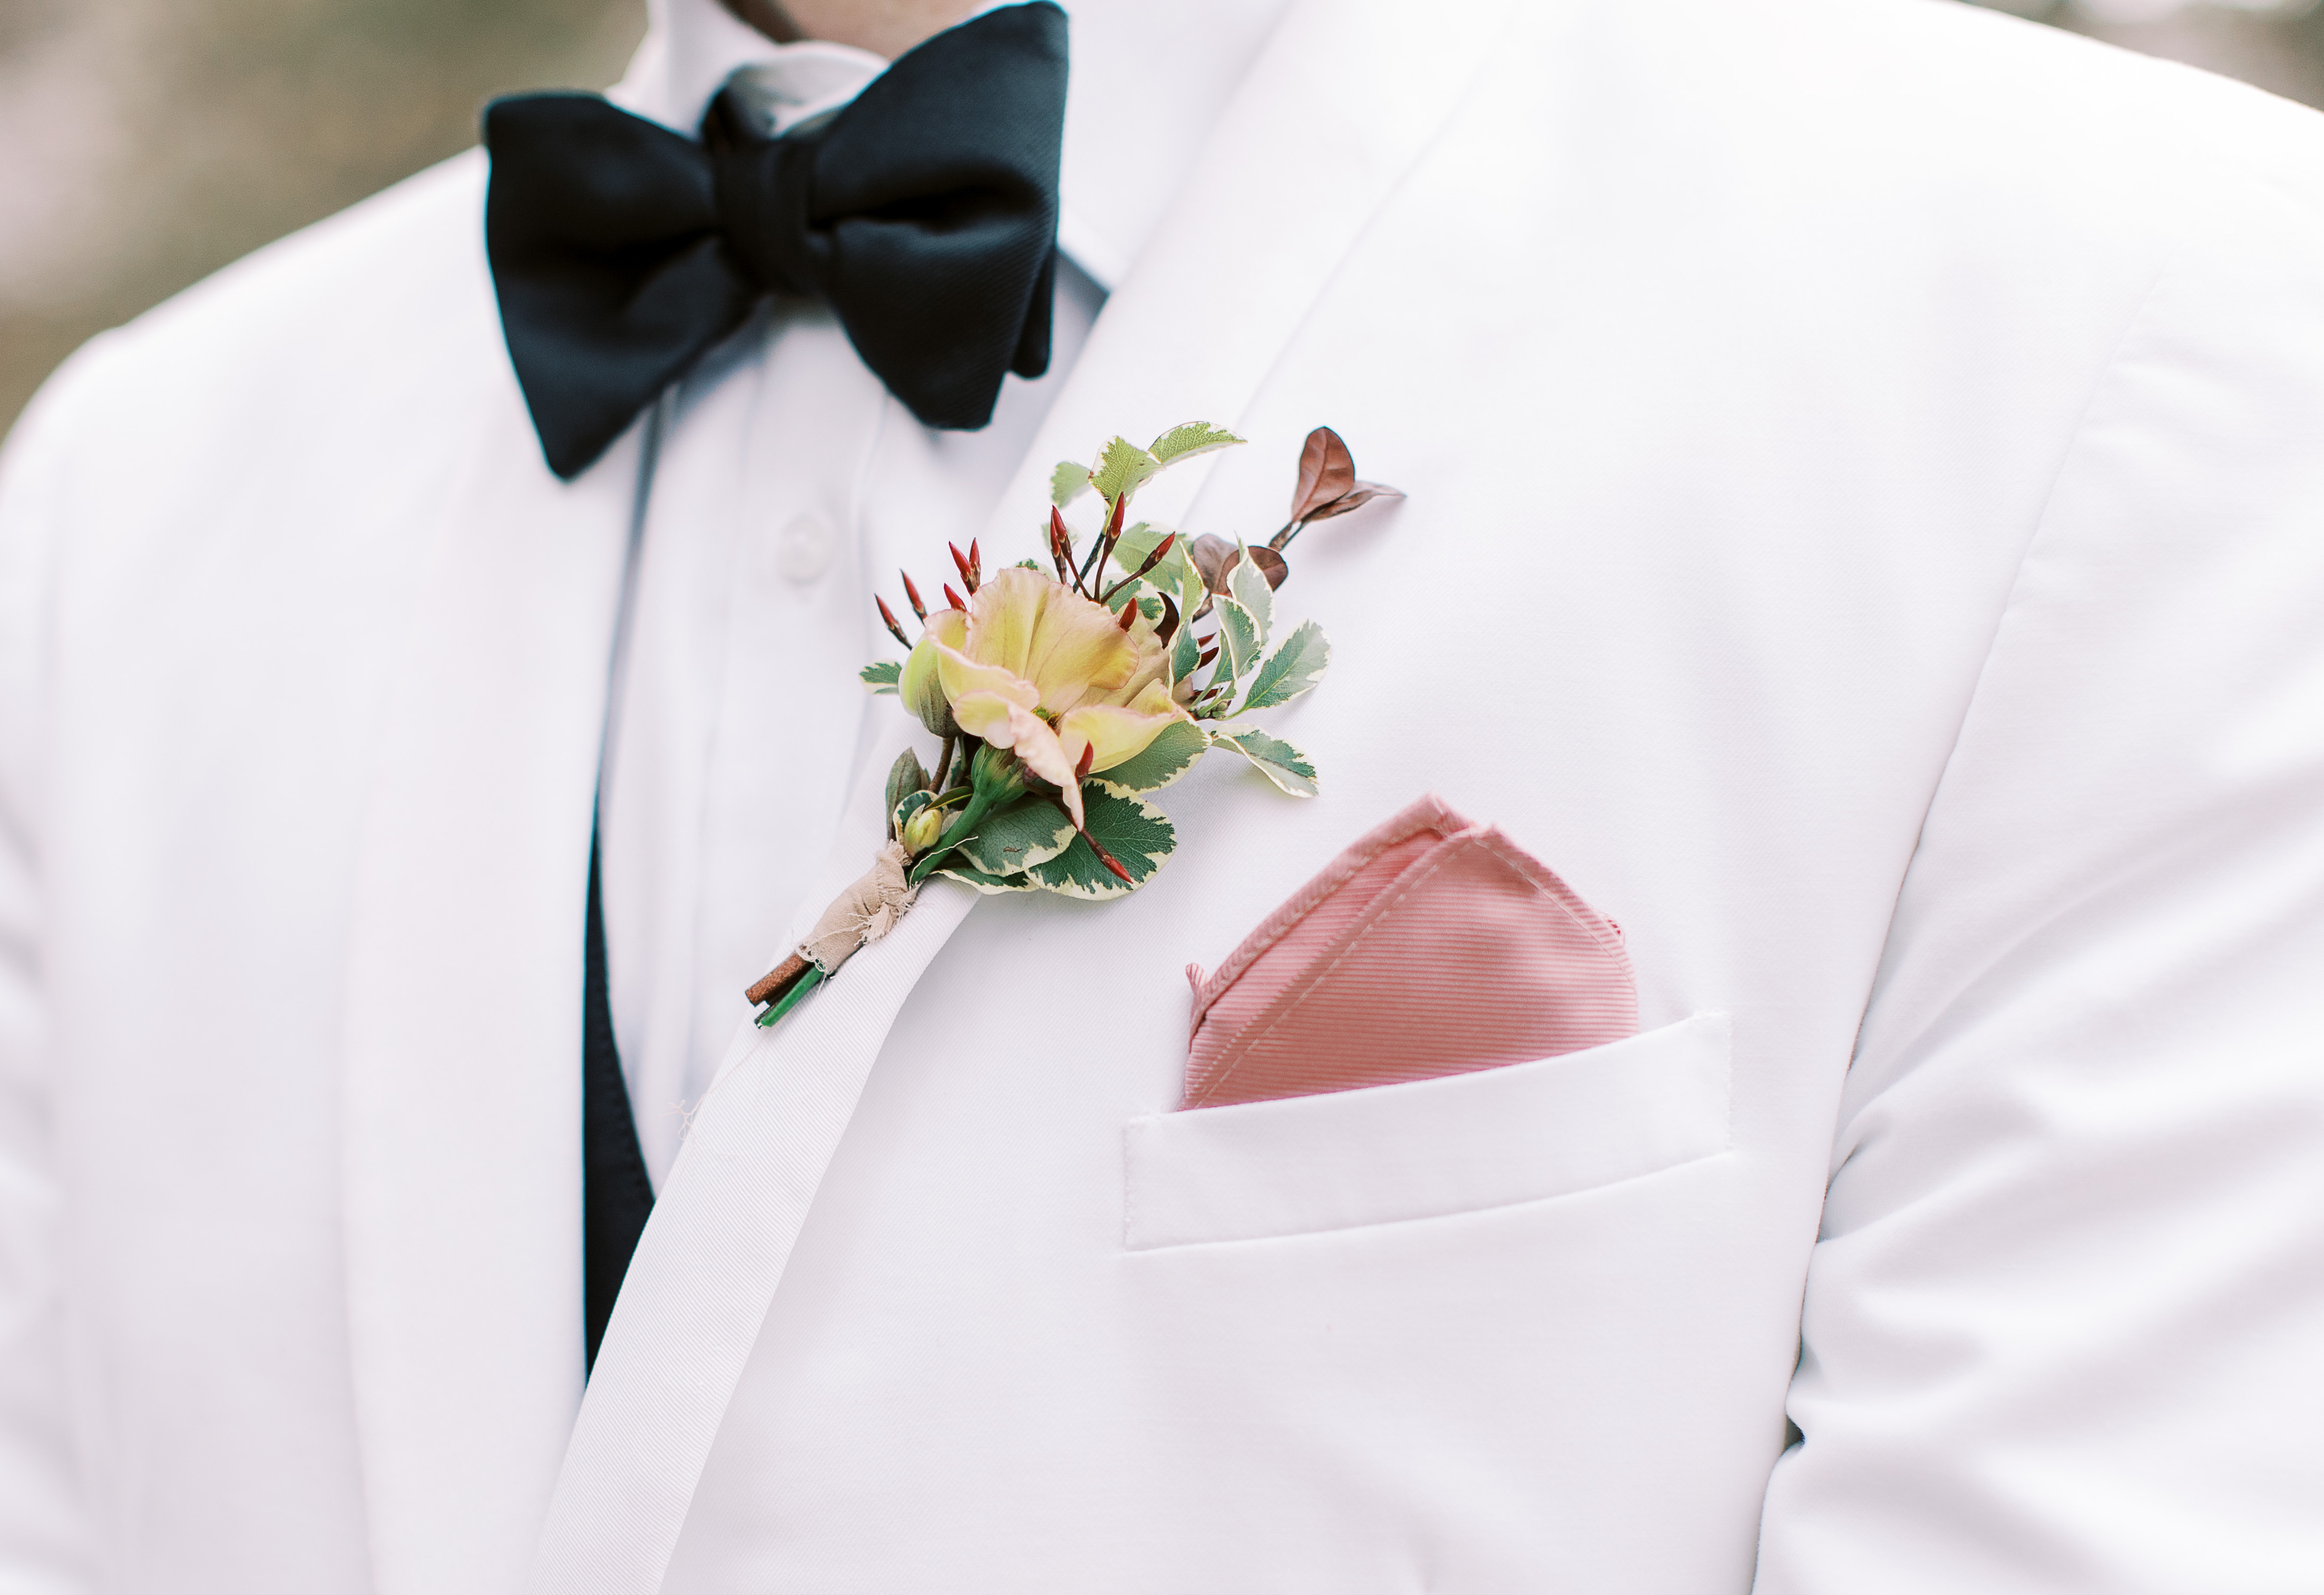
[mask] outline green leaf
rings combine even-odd
[[[916,797],[920,802],[910,805],[915,809],[931,799],[932,796],[927,789],[932,783],[915,750],[907,748],[893,761],[885,784],[885,798],[890,820],[890,834],[891,838],[899,834],[903,820],[908,816],[903,807]]]
[[[1136,570],[1165,538],[1171,535],[1172,529],[1141,521],[1126,529],[1117,542],[1112,558],[1125,574]]]
[[[1138,756],[1102,772],[1103,780],[1138,793],[1156,790],[1169,785],[1192,768],[1209,746],[1209,736],[1199,727],[1186,721],[1173,721]]]
[[[889,807],[892,811],[907,794],[924,790],[931,785],[931,780],[916,751],[907,748],[893,761],[885,784],[885,789]]]
[[[899,799],[890,805],[890,825],[889,834],[891,840],[900,836],[905,824],[934,800],[934,794],[924,790],[913,790],[904,794]]]
[[[1245,439],[1205,422],[1192,422],[1172,428],[1156,440],[1150,452],[1156,459],[1165,465],[1195,455],[1242,443]]]
[[[1014,874],[1059,855],[1075,837],[1070,819],[1049,798],[1028,794],[992,812],[979,825],[975,834],[961,844],[957,857],[976,871],[997,877]]]
[[[1193,625],[1185,618],[1191,612],[1182,607],[1182,622],[1173,641],[1170,671],[1172,683],[1185,681],[1196,668],[1199,657],[1199,646],[1194,638]]]
[[[1118,437],[1107,445],[1091,475],[1092,484],[1110,505],[1137,488],[1160,469],[1160,463],[1150,453]]]
[[[1082,783],[1087,830],[1130,873],[1132,881],[1126,883],[1107,870],[1079,834],[1062,854],[1028,871],[1041,888],[1065,896],[1097,901],[1121,896],[1151,879],[1176,847],[1175,829],[1160,809],[1103,777]]]
[[[1258,639],[1254,652],[1265,647],[1271,631],[1273,591],[1245,548],[1230,569],[1228,577],[1229,594],[1249,612],[1257,622]]]
[[[902,667],[899,661],[874,661],[859,671],[860,678],[874,695],[896,694]]]
[[[1201,604],[1203,595],[1201,577],[1190,557],[1191,539],[1182,537],[1142,580],[1156,591],[1168,594],[1185,616]],[[1125,576],[1139,569],[1164,539],[1173,535],[1173,528],[1141,521],[1125,531],[1117,542],[1112,560]]]
[[[1181,539],[1146,575],[1108,599],[1109,606],[1118,614],[1124,604],[1120,593],[1136,592],[1168,595],[1178,606],[1182,618],[1202,601],[1201,577],[1187,555],[1187,539]],[[1119,567],[1119,576],[1109,578],[1109,585],[1117,585],[1140,567],[1172,530],[1141,523],[1122,533],[1111,563]],[[1159,623],[1159,597],[1141,604],[1142,611]]]
[[[1230,678],[1239,679],[1255,665],[1264,642],[1264,632],[1252,613],[1234,597],[1220,596],[1215,606],[1219,620],[1217,636],[1222,647],[1222,660]]]
[[[950,879],[969,886],[982,894],[991,895],[1040,890],[1039,884],[1028,875],[1021,873],[1006,877],[995,876],[957,862],[940,866],[933,871],[934,875]]]
[[[1294,745],[1256,729],[1216,734],[1215,743],[1231,747],[1249,759],[1259,771],[1282,790],[1295,797],[1314,797],[1318,788],[1316,770]]]
[[[1323,631],[1313,619],[1302,622],[1270,657],[1266,659],[1252,680],[1241,708],[1237,713],[1276,706],[1291,701],[1314,687],[1323,676],[1330,660],[1330,644]]]
[[[1193,558],[1191,539],[1183,537],[1157,567],[1149,579],[1171,593],[1182,617],[1191,617],[1201,608],[1207,595],[1201,572]]]
[[[1091,485],[1091,475],[1087,467],[1075,461],[1061,461],[1054,469],[1051,485],[1052,502],[1059,510],[1068,506]]]

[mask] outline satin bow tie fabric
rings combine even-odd
[[[1067,73],[1065,14],[1044,0],[985,13],[908,51],[835,115],[779,138],[764,135],[750,106],[730,87],[713,102],[698,143],[586,94],[506,97],[487,106],[483,134],[493,161],[484,217],[487,250],[512,360],[550,468],[567,480],[590,466],[661,391],[741,325],[766,294],[815,298],[831,308],[865,364],[924,425],[971,430],[988,422],[1005,373],[1040,376],[1049,361],[1060,153]]]

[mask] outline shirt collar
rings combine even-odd
[[[1173,0],[1165,26],[1148,0],[1061,0],[1071,19],[1073,53],[1061,179],[1060,246],[1080,269],[1108,291],[1120,284],[1191,171],[1204,140],[1289,0]],[[692,136],[715,94],[735,69],[751,66],[779,132],[847,103],[888,63],[868,51],[818,41],[779,46],[738,21],[715,0],[649,0],[649,30],[622,81],[608,95],[614,104]]]

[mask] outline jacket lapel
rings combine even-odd
[[[511,383],[505,403],[482,402],[468,461],[448,482],[380,742],[379,770],[357,865],[345,1019],[344,1184],[349,1326],[376,1587],[384,1595],[505,1592],[527,1567],[582,1386],[580,1034],[586,873],[607,671],[639,456],[636,432],[572,487],[559,485],[543,466]]]
[[[1107,303],[1077,364],[991,522],[995,547],[1014,548],[1023,540],[1028,508],[1046,503],[1049,474],[1059,458],[1089,458],[1114,433],[1142,441],[1190,419],[1234,427],[1286,349],[1309,308],[1393,189],[1450,116],[1515,7],[1510,0],[1449,0],[1427,12],[1425,47],[1415,48],[1412,12],[1382,0],[1297,0],[1214,127],[1175,203]],[[1139,496],[1140,518],[1181,523],[1223,456],[1213,453],[1170,470]],[[1096,80],[1134,64],[1075,61]]]
[[[913,985],[974,902],[965,890],[936,882],[894,936],[867,950],[771,1035],[745,1034],[698,1113],[632,1265],[559,1478],[533,1587],[543,1594],[647,1595],[659,1587],[712,1444],[821,1179],[879,1051]],[[1387,3],[1300,0],[1268,45],[1140,261],[1113,295],[989,529],[988,547],[1013,549],[1058,457],[1086,457],[1115,430],[1144,438],[1190,418],[1231,424],[1247,408],[1333,272],[1475,77],[1512,0],[1464,0],[1432,14],[1430,49],[1411,50],[1407,19]],[[876,787],[909,726],[883,701],[826,879],[832,893],[869,865],[878,826]],[[1205,482],[1213,456],[1168,474],[1139,507],[1166,522],[1182,520]],[[1076,70],[1101,81],[1115,62],[1076,61]]]

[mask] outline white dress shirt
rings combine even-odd
[[[923,550],[912,575],[930,602],[954,576],[944,544],[966,544],[991,512],[1104,302],[1180,183],[1204,132],[1272,25],[1284,0],[1235,5],[1213,0],[1168,31],[1187,56],[1168,99],[1141,97],[1137,84],[1075,84],[1069,101],[1053,355],[1045,378],[1007,378],[991,425],[973,434],[922,427],[858,360],[834,317],[816,305],[771,302],[677,388],[650,433],[601,789],[600,825],[612,1015],[641,1148],[658,1188],[728,1039],[751,1010],[741,993],[775,959],[836,815],[864,689],[828,668],[860,636],[865,659],[900,653],[875,620],[875,590],[910,624],[897,572],[869,568],[863,533],[890,501],[945,503],[953,517],[888,538]],[[728,77],[746,70],[781,132],[845,104],[887,65],[875,54],[824,41],[777,46],[709,0],[672,0],[667,49],[644,51],[612,98],[688,134]],[[984,550],[988,568],[1038,550],[1030,524],[1026,547]]]

